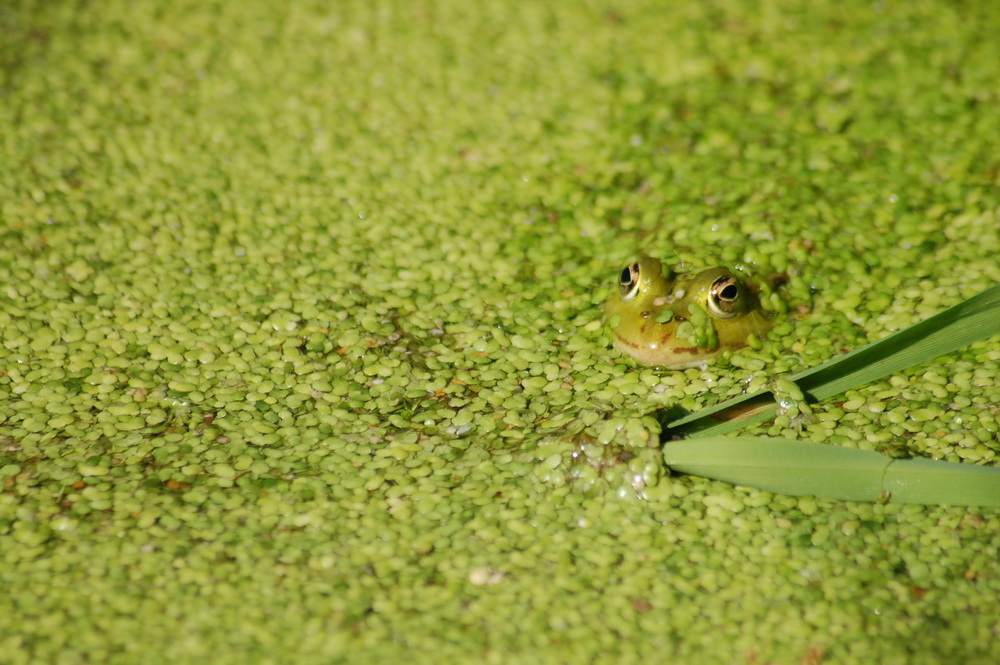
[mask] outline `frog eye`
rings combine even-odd
[[[635,262],[625,267],[621,272],[619,286],[621,301],[628,302],[634,299],[638,293],[640,276],[639,263]]]
[[[711,287],[707,304],[710,312],[714,315],[721,318],[731,318],[737,314],[736,310],[738,302],[742,295],[742,287],[739,281],[732,275],[727,275],[717,279]]]

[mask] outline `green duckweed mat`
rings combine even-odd
[[[198,2],[15,0],[0,5],[0,581],[0,663],[454,663],[991,664],[1000,661],[1000,515],[997,511],[792,498],[669,473],[660,457],[655,409],[705,407],[900,329],[1000,282],[1000,60],[996,56],[1000,6],[990,1],[657,2],[653,1]],[[760,349],[728,354],[703,371],[642,369],[610,349],[598,312],[623,264],[642,251],[689,267],[744,264],[789,275],[781,294],[789,309]],[[994,338],[813,407],[818,421],[802,426],[781,417],[750,432],[986,466],[1000,464],[1000,339]]]

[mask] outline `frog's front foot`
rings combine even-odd
[[[776,377],[769,382],[769,387],[778,405],[776,419],[776,424],[780,424],[800,430],[805,426],[818,421],[799,386],[789,379],[782,377]],[[780,421],[787,419],[787,424]]]

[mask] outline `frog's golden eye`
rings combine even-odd
[[[628,302],[634,299],[638,293],[639,289],[640,275],[639,262],[628,265],[621,271],[619,287],[621,300],[624,302]]]
[[[717,279],[711,286],[707,303],[709,311],[714,315],[721,318],[730,318],[737,315],[736,309],[742,294],[742,287],[739,281],[732,275],[727,275]]]

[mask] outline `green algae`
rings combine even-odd
[[[992,4],[897,3],[582,3],[128,3],[109,0],[84,10],[72,3],[14,3],[0,10],[0,582],[0,615],[15,618],[0,638],[0,651],[9,662],[382,662],[399,657],[467,662],[642,661],[669,656],[680,662],[996,662],[999,523],[995,513],[831,502],[781,496],[666,474],[657,461],[652,410],[678,405],[691,411],[803,369],[915,322],[1000,281],[996,61],[991,55],[1000,18]],[[773,308],[791,307],[761,346],[720,358],[707,372],[637,369],[606,346],[598,322],[617,267],[640,251],[682,263],[766,266],[790,276]],[[923,458],[996,464],[999,347],[994,339],[814,407],[817,422],[800,430],[769,425],[768,434],[878,450],[891,438]]]

